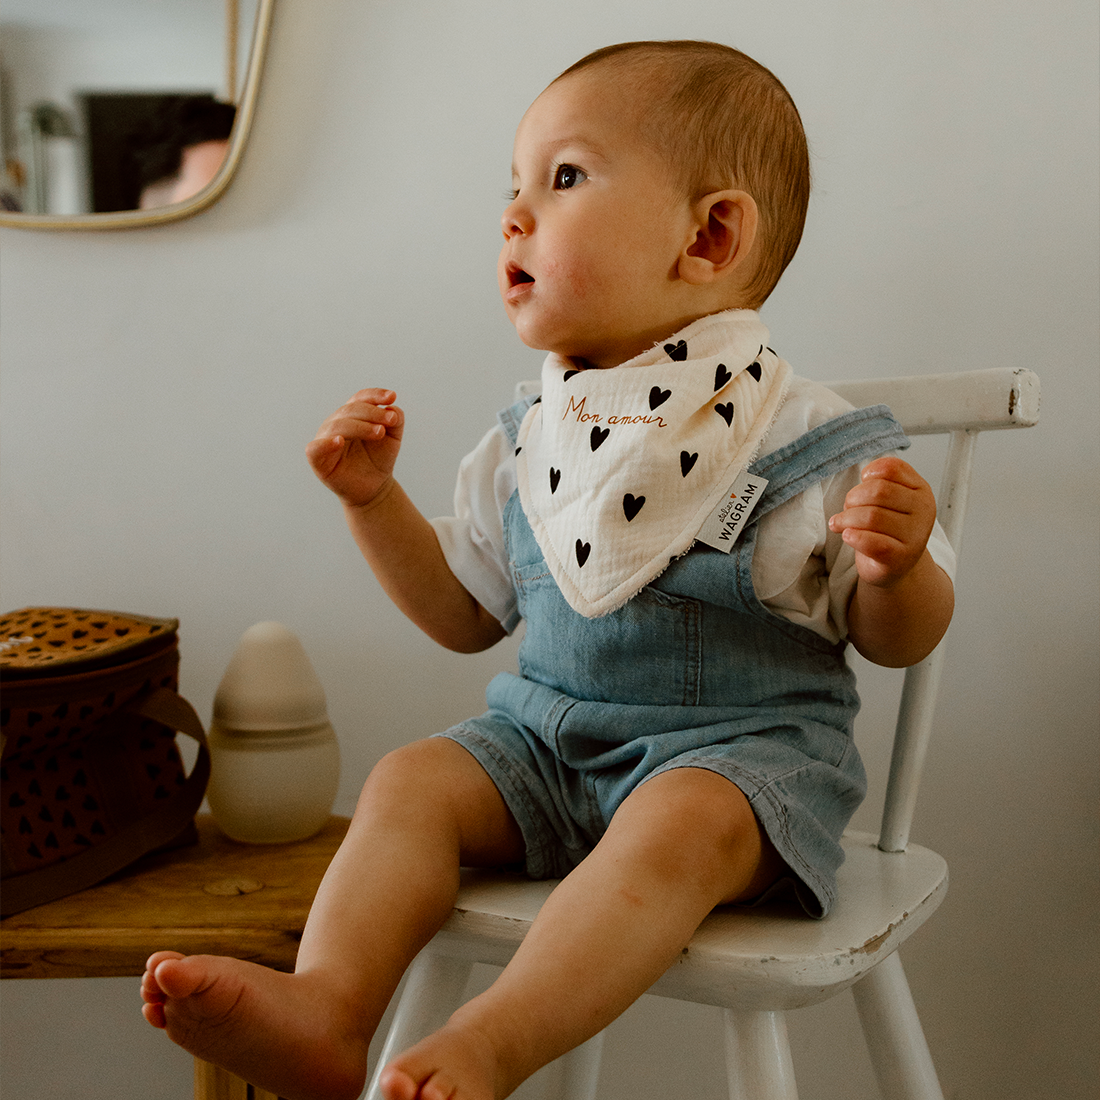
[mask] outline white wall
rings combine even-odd
[[[1097,10],[1086,0],[882,4],[869,0],[696,0],[686,12],[654,0],[560,0],[554,6],[448,0],[281,2],[254,141],[229,195],[203,216],[162,229],[98,234],[4,232],[2,293],[4,354],[3,607],[49,602],[177,615],[183,622],[183,690],[204,714],[239,634],[255,621],[276,617],[299,632],[324,681],[345,758],[339,809],[347,811],[370,765],[387,749],[480,709],[488,675],[512,659],[512,643],[472,659],[435,650],[386,603],[345,534],[338,508],[308,472],[301,450],[323,417],[362,384],[394,385],[410,418],[401,477],[428,515],[448,510],[453,468],[541,357],[520,345],[499,307],[493,273],[513,128],[526,105],[559,70],[595,46],[638,37],[711,37],[740,46],[776,70],[800,104],[813,146],[818,187],[802,251],[765,311],[775,345],[801,372],[820,379],[1007,365],[1034,368],[1043,379],[1043,421],[1035,430],[983,438],[939,730],[914,837],[948,856],[953,884],[942,910],[904,955],[948,1097],[958,1100],[1069,1100],[1095,1093],[1097,790]],[[10,1099],[188,1097],[188,1061],[138,1019],[135,981],[4,983],[3,1088]],[[711,1012],[645,1000],[622,1021],[609,1049],[607,1100],[720,1097],[718,1028]],[[802,1094],[812,1100],[875,1098],[850,1002],[845,998],[793,1021]],[[873,723],[897,689],[895,676],[871,677],[861,739],[881,792],[882,754]],[[658,1031],[670,1052],[640,1069]],[[877,795],[856,823],[870,826]]]

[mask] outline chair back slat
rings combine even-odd
[[[1040,390],[1038,377],[1029,369],[993,368],[986,370],[930,375],[826,383],[828,387],[858,408],[881,403],[888,406],[909,435],[946,433],[963,430],[983,431],[1034,426],[1039,416]]]
[[[879,841],[880,850],[902,853],[907,847],[925,760],[931,738],[934,713],[945,656],[946,637],[925,660],[907,669],[898,714]],[[937,501],[938,518],[958,558],[960,552],[974,456],[978,433],[975,429],[953,431]]]
[[[1039,421],[1040,383],[1035,373],[1025,369],[996,368],[987,370],[946,374],[828,383],[829,387],[857,407],[886,403],[908,435],[949,434],[951,438],[937,502],[938,519],[958,558],[960,553],[977,436],[981,431],[1028,427]],[[897,719],[879,841],[880,850],[903,853],[908,845],[921,780],[932,733],[935,707],[945,659],[945,639],[924,661],[907,669]]]

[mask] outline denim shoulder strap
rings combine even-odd
[[[888,452],[907,448],[910,444],[901,427],[884,404],[849,411],[824,423],[782,447],[755,461],[749,468],[750,472],[768,480],[768,485],[753,515],[754,520],[803,491],[811,485],[854,464]]]
[[[498,413],[497,418],[511,443],[515,446],[521,424],[528,410],[535,404],[541,401],[541,395],[531,395],[522,398],[511,406]]]

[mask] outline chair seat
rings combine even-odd
[[[813,921],[795,903],[779,902],[752,908],[730,906],[717,909],[705,920],[677,962],[649,991],[657,995],[749,1011],[787,1010],[818,1003],[848,987],[897,949],[937,908],[947,889],[947,865],[938,854],[913,844],[903,853],[882,853],[873,834],[850,831],[841,840],[847,858],[838,873],[838,900],[828,918]],[[466,870],[454,912],[426,951],[471,961],[505,965],[518,947],[556,881],[533,882],[510,873]]]

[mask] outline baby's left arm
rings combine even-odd
[[[947,629],[954,607],[953,585],[949,577],[933,560],[926,547],[936,516],[936,503],[930,487],[909,464],[895,457],[880,457],[863,470],[861,483],[846,494],[844,510],[831,518],[828,525],[854,549],[859,578],[848,608],[848,638],[860,653],[874,663],[891,667],[904,667],[919,662],[932,651]]]

